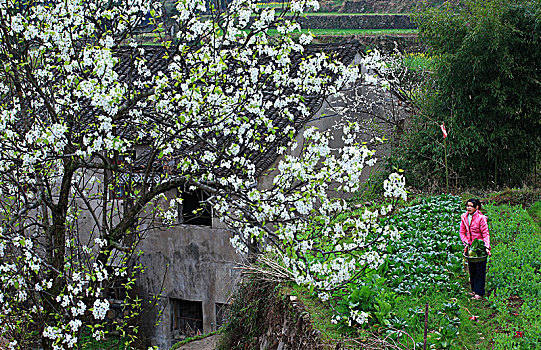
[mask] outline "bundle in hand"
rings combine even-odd
[[[469,247],[468,250],[468,256],[471,257],[479,257],[486,256],[486,250],[484,242],[480,239],[475,239]]]

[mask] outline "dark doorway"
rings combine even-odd
[[[216,323],[216,331],[220,328],[226,323],[228,315],[228,304],[219,303],[215,303]]]
[[[190,301],[178,299],[170,299],[172,304],[172,332],[173,344],[188,337],[192,337],[203,333],[203,320],[202,301]]]

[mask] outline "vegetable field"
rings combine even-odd
[[[356,285],[351,285],[350,295],[339,300],[336,309],[348,316],[344,319],[351,319],[355,314],[363,312],[368,316],[352,326],[363,331],[377,331],[382,335],[394,337],[408,348],[423,347],[424,338],[425,306],[429,304],[428,316],[430,333],[427,341],[430,348],[452,348],[458,345],[458,335],[464,316],[458,303],[456,297],[464,292],[463,283],[462,245],[456,234],[461,212],[460,198],[448,195],[423,199],[402,210],[388,220],[388,224],[393,225],[401,231],[401,237],[398,241],[388,244],[386,261],[376,270],[369,272],[364,280]]]
[[[386,261],[376,270],[370,270],[360,282],[349,286],[348,294],[334,295],[331,301],[331,308],[340,314],[334,321],[341,334],[366,336],[376,334],[382,338],[402,344],[404,349],[423,348],[425,325],[425,311],[428,303],[427,338],[427,349],[541,349],[541,260],[538,253],[541,240],[538,226],[522,207],[487,205],[483,213],[488,216],[493,248],[488,264],[487,283],[487,296],[483,301],[471,300],[469,294],[469,281],[458,231],[460,215],[463,211],[463,201],[457,196],[442,195],[419,200],[404,208],[388,220],[388,224],[396,226],[401,232],[401,239],[388,245]]]

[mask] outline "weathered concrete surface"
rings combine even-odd
[[[216,330],[216,303],[226,304],[234,288],[239,277],[239,271],[235,268],[241,259],[229,243],[230,236],[227,230],[195,225],[178,225],[177,227],[164,231],[153,231],[140,243],[140,249],[144,252],[141,258],[142,264],[146,267],[146,271],[138,280],[138,289],[142,293],[147,304],[162,291],[156,306],[146,310],[148,316],[143,316],[143,331],[150,339],[151,345],[156,345],[161,349],[167,349],[171,346],[173,322],[173,310],[172,299],[202,302],[203,332],[207,333]],[[161,311],[161,322],[155,326],[155,321],[159,316]]]

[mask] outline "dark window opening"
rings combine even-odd
[[[129,281],[127,277],[123,277],[109,283],[105,288],[105,294],[108,299],[119,300],[117,301],[124,300],[127,296],[129,290],[125,287],[128,285]],[[108,269],[111,276],[113,272],[112,269]]]
[[[209,198],[208,194],[201,190],[194,190],[196,191],[185,192],[187,191],[182,192],[181,197],[183,199],[182,204],[182,223],[186,224],[197,225],[212,226],[212,222],[211,209],[209,205],[202,202]]]
[[[219,303],[215,303],[216,323],[216,330],[220,329],[227,321],[229,308],[228,310],[228,304]]]
[[[177,342],[193,336],[203,334],[203,317],[202,302],[198,301],[191,301],[176,299],[171,299],[172,307],[172,332],[173,344]]]

